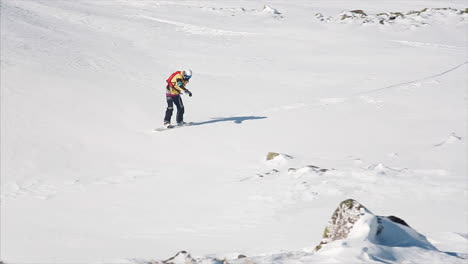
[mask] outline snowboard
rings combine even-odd
[[[154,129],[154,131],[162,132],[163,131],[175,129],[184,127],[193,125],[195,123],[191,122],[188,122],[183,125],[172,125],[168,127],[162,127]]]

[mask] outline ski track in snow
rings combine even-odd
[[[55,186],[45,183],[39,179],[34,179],[21,184],[15,183],[7,183],[8,190],[2,191],[1,197],[1,201],[7,198],[12,199],[24,196],[31,196],[40,199],[48,199],[52,197],[57,193],[59,189]]]
[[[422,47],[435,48],[439,48],[453,50],[460,50],[462,51],[466,49],[465,47],[461,47],[450,45],[446,45],[433,43],[417,42],[413,41],[397,40],[391,40],[392,42],[396,42],[401,44],[416,47]]]
[[[374,105],[378,108],[381,108],[385,102],[381,99],[377,99],[371,96],[367,95],[376,92],[393,88],[400,87],[404,90],[410,90],[414,88],[419,88],[426,84],[440,84],[435,78],[444,75],[456,70],[461,67],[466,65],[468,62],[463,63],[443,72],[423,78],[412,81],[405,82],[392,85],[377,89],[356,93],[348,97],[321,98],[316,100],[316,102],[312,103],[305,103],[301,102],[279,106],[263,110],[257,113],[260,114],[272,113],[284,110],[289,110],[307,107],[311,107],[324,106],[344,103],[348,102],[353,99],[357,99],[365,103],[369,104]],[[248,114],[257,114],[251,112]]]
[[[162,19],[157,18],[145,15],[137,15],[132,17],[142,18],[149,20],[156,21],[162,23],[176,26],[178,31],[186,32],[190,34],[210,36],[244,36],[251,35],[254,33],[242,32],[238,32],[219,29],[201,26],[179,22]]]
[[[444,140],[439,143],[433,145],[433,147],[440,147],[449,144],[453,144],[457,142],[462,140],[462,137],[456,135],[456,133],[452,133],[444,139]]]
[[[443,72],[426,77],[419,79],[411,81],[396,84],[372,90],[356,93],[353,95],[359,95],[377,92],[384,90],[386,90],[397,87],[407,85],[414,84],[418,84],[421,82],[435,78],[449,73],[458,69],[459,68],[468,64],[468,61],[465,62],[460,64]]]

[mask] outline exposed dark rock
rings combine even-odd
[[[353,17],[345,14],[344,13],[341,17],[341,20],[345,20],[346,19],[351,18]]]
[[[288,169],[288,173],[294,173],[301,169],[306,168],[312,169],[313,171],[319,175],[321,175],[328,171],[329,171],[329,169],[321,168],[317,166],[312,165],[308,165],[299,169],[294,168],[290,168]]]
[[[327,171],[329,170],[327,169],[321,168],[313,165],[309,165],[306,167],[312,168],[316,173],[320,175],[326,172]]]
[[[382,232],[383,228],[382,223],[383,222],[381,217],[377,217],[378,229],[377,227],[376,235],[378,235]]]
[[[324,15],[320,13],[316,13],[315,16],[315,17],[321,21],[328,22],[331,20],[331,17],[325,17]]]
[[[399,218],[395,216],[387,216],[387,220],[388,219],[391,221],[405,226],[410,227],[405,221],[400,218]]]
[[[404,18],[405,16],[403,13],[399,12],[391,12],[389,15],[390,19],[394,18],[392,19],[394,19],[398,17]]]
[[[242,254],[241,254],[240,255],[239,254],[237,258],[239,259],[242,258],[246,258],[246,256]]]
[[[423,13],[429,10],[427,9],[429,8],[425,8],[419,11],[412,10],[407,12],[406,15],[421,15],[421,13]]]
[[[270,170],[272,171],[266,172],[263,174],[256,174],[258,177],[263,178],[263,177],[275,174],[279,172],[279,170],[275,169]]]
[[[275,169],[273,169],[269,172],[264,173],[267,175],[274,174],[279,172],[279,170]]]
[[[221,264],[229,264],[229,263],[226,259],[210,258],[210,257],[203,259],[195,259],[186,251],[180,251],[174,256],[168,259],[161,262],[162,261],[151,261],[146,264],[195,264],[202,263]],[[238,256],[242,256],[244,255],[240,255]]]
[[[433,8],[433,10],[437,10],[440,11],[440,10],[447,11],[452,11],[456,12],[460,11],[458,9],[447,7],[449,8]]]
[[[174,256],[162,262],[162,263],[167,264],[195,264],[198,262],[193,258],[192,258],[190,254],[186,251],[180,251]]]
[[[368,15],[362,10],[353,10],[349,12],[353,13],[358,14],[364,17]]]

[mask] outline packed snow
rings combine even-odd
[[[158,263],[178,254],[173,261],[252,263],[468,263],[468,182],[467,161],[468,31],[467,2],[463,0],[379,1],[225,0],[123,0],[99,1],[1,0],[1,38],[1,183],[0,260],[9,263]],[[377,216],[366,210],[347,238],[331,242],[314,252],[338,203],[351,197],[379,215],[396,215],[409,223],[411,229],[383,220],[385,241],[375,237]],[[166,108],[165,81],[172,72],[191,68],[194,74],[188,86],[194,96],[183,96],[186,121],[195,122],[192,126],[159,132]]]

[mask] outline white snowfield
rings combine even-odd
[[[336,20],[341,13],[359,9],[369,14],[448,7],[466,11],[466,0],[389,0],[305,1],[301,0],[241,1],[74,0],[1,0],[1,185],[0,260],[9,263],[141,263],[167,259],[183,249],[200,260],[236,258],[239,253],[249,257],[232,263],[468,263],[467,99],[468,95],[467,14],[441,10],[395,19],[388,23],[364,23],[354,19]],[[335,208],[342,201],[352,197],[379,215],[397,215],[415,229],[403,232],[392,223],[387,242],[375,241],[371,231],[373,215],[369,213],[353,230],[354,237],[325,245],[319,252],[313,253]],[[165,81],[172,72],[188,68],[194,71],[189,87],[194,96],[182,96],[186,110],[185,121],[195,122],[193,126],[159,132],[152,131],[162,125],[165,108]],[[398,243],[409,231],[422,233],[427,239],[416,238],[405,244]],[[265,158],[269,151],[286,154],[267,162]],[[318,12],[331,20],[317,19]]]

